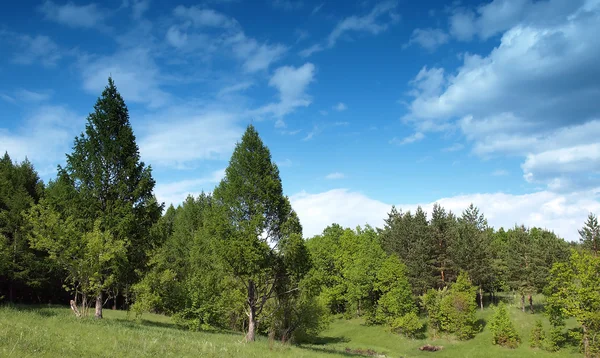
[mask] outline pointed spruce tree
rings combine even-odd
[[[71,201],[70,205],[76,207],[76,212],[72,213],[88,233],[96,233],[89,238],[105,238],[97,241],[113,247],[122,247],[126,254],[116,262],[102,262],[94,276],[96,291],[96,318],[102,318],[103,294],[109,289],[114,292],[116,287],[122,285],[125,289],[136,280],[136,269],[142,268],[151,245],[149,232],[151,227],[160,217],[162,206],[158,204],[153,194],[155,182],[151,174],[151,168],[142,163],[134,134],[130,124],[128,109],[113,80],[109,77],[108,84],[95,104],[93,112],[88,116],[85,131],[75,139],[73,152],[67,155],[67,166],[59,170],[74,187],[77,199]]]
[[[220,238],[221,256],[233,275],[243,283],[247,292],[247,306],[248,324],[247,341],[254,341],[261,314],[266,303],[276,294],[279,257],[278,243],[287,234],[284,229],[293,212],[289,201],[283,194],[282,185],[277,166],[272,162],[270,151],[264,144],[255,128],[250,124],[235,148],[223,179],[214,191],[213,198],[215,202],[216,224],[215,234]]]
[[[597,217],[592,213],[590,213],[586,222],[583,228],[579,230],[580,241],[584,247],[592,252],[597,257],[600,250],[600,226]]]

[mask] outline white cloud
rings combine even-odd
[[[107,84],[108,77],[112,76],[119,91],[127,101],[144,103],[153,108],[157,108],[163,106],[169,102],[171,98],[169,94],[160,89],[161,77],[158,67],[148,49],[142,48],[133,48],[120,51],[113,55],[90,59],[85,57],[79,65],[83,79],[83,86],[85,90],[94,95],[99,95]]]
[[[274,8],[281,9],[286,11],[290,11],[297,10],[302,8],[304,4],[302,1],[296,0],[271,0],[271,4]]]
[[[70,152],[74,137],[83,129],[84,125],[83,117],[76,114],[68,108],[61,106],[41,106],[26,114],[21,127],[13,129],[0,128],[0,153],[8,152],[12,159],[22,161],[27,157],[34,165],[42,177],[50,176],[50,174],[55,174],[56,166],[65,162],[65,153]]]
[[[572,190],[578,188],[590,188],[598,187],[598,179],[600,176],[600,144],[596,143],[580,145],[569,147],[549,150],[534,154],[529,154],[522,166],[525,179],[529,182],[539,182],[547,184],[551,188],[555,190]]]
[[[523,224],[530,227],[540,227],[555,231],[559,235],[568,240],[577,240],[578,236],[577,230],[582,226],[589,212],[600,212],[600,204],[595,198],[598,194],[588,192],[568,194],[559,194],[548,191],[541,191],[532,194],[518,195],[499,193],[463,195],[439,199],[437,203],[459,215],[472,203],[480,208],[492,226],[509,228],[517,224]],[[301,192],[290,197],[293,207],[298,214],[304,229],[304,236],[309,237],[321,233],[324,228],[333,223],[352,228],[358,225],[369,224],[376,227],[383,227],[383,222],[391,208],[391,204],[372,199],[360,193],[344,189],[335,189],[322,193],[312,194]],[[396,204],[397,209],[414,211],[419,205],[430,214],[434,202],[417,204]]]
[[[476,36],[484,40],[499,34],[517,25],[526,26],[551,26],[562,22],[571,14],[580,8],[594,6],[594,1],[578,0],[549,0],[545,1],[523,0],[494,0],[474,9],[461,8],[455,9],[450,19],[450,30],[453,36],[462,41],[467,41]]]
[[[340,38],[347,32],[366,32],[375,35],[387,30],[390,25],[398,21],[398,15],[392,12],[397,6],[397,1],[385,1],[376,5],[369,14],[362,16],[351,16],[344,19],[337,24],[328,37],[327,42],[329,47],[333,47]],[[385,20],[380,19],[386,15],[389,15],[389,19]]]
[[[340,102],[332,108],[335,110],[341,112],[341,111],[345,111],[347,108],[347,107],[344,103]]]
[[[275,103],[271,103],[250,112],[250,115],[264,115],[269,114],[275,117],[282,117],[292,112],[298,107],[306,107],[311,104],[311,98],[306,92],[309,84],[314,81],[315,69],[313,63],[306,63],[300,67],[286,66],[277,68],[274,73],[269,82],[269,86],[276,88],[279,93],[279,102]]]
[[[243,32],[238,32],[238,33],[228,38],[225,43],[231,46],[235,55],[236,56],[243,61],[243,69],[247,72],[251,73],[267,69],[274,63],[280,60],[287,51],[289,49],[285,46],[280,44],[259,43],[255,39],[247,37]]]
[[[141,155],[145,161],[154,165],[182,168],[193,166],[200,160],[226,160],[233,150],[236,142],[242,136],[243,128],[238,124],[240,117],[233,112],[190,107],[181,105],[172,107],[145,117],[137,123],[144,123],[137,130]]]
[[[41,35],[32,36],[0,31],[0,36],[5,37],[12,43],[14,44],[17,50],[12,59],[13,63],[24,65],[30,65],[38,62],[47,67],[54,67],[63,56],[59,47],[52,39],[47,36]]]
[[[190,195],[197,197],[202,191],[207,192],[211,192],[214,187],[225,177],[225,169],[221,169],[213,172],[208,176],[197,179],[179,181],[168,183],[163,183],[159,182],[156,186],[154,191],[158,201],[165,203],[165,208],[172,204],[176,206],[180,204]]]
[[[171,26],[168,30],[166,34],[166,39],[168,43],[174,47],[179,48],[181,48],[186,45],[188,40],[188,36],[187,33],[183,32],[176,26]]]
[[[79,5],[69,2],[63,5],[59,5],[50,0],[46,0],[38,9],[44,14],[46,19],[74,28],[93,28],[102,25],[107,15],[106,11],[100,8],[96,4],[92,3],[87,5]]]
[[[236,20],[226,15],[211,9],[202,8],[198,6],[194,6],[186,7],[182,5],[179,5],[172,11],[175,16],[185,20],[189,20],[196,27],[232,28],[239,25]]]
[[[581,1],[566,2],[550,1],[532,3],[528,1],[506,2],[496,0],[492,3],[499,15],[497,24],[492,25],[491,6],[478,9],[477,21],[484,21],[486,25],[477,27],[476,32],[481,38],[503,31],[506,27],[514,25],[504,32],[498,45],[487,56],[464,54],[462,64],[456,71],[448,71],[442,68],[423,68],[412,82],[414,89],[410,94],[415,97],[409,104],[409,113],[403,120],[413,123],[419,132],[453,128],[459,128],[469,141],[473,142],[473,151],[480,156],[511,155],[531,158],[523,168],[529,180],[547,184],[549,189],[587,187],[593,183],[587,170],[593,160],[573,159],[573,164],[538,155],[550,150],[561,150],[562,155],[574,146],[595,144],[600,133],[600,76],[600,37],[594,35],[600,32],[600,2],[588,2],[583,7]],[[535,174],[541,160],[554,163],[554,170]],[[520,2],[524,10],[512,19],[513,10],[499,6],[513,6]],[[563,169],[575,178],[569,180],[560,174]],[[500,21],[503,15],[513,20]],[[571,171],[573,167],[581,170]]]
[[[14,98],[8,95],[1,93],[0,94],[0,98],[1,98],[5,101],[10,103],[14,103],[17,101]]]
[[[416,133],[401,139],[394,137],[390,142],[390,144],[400,145],[404,145],[409,144],[420,141],[425,137],[423,133],[419,132],[416,132]]]
[[[315,15],[316,14],[321,10],[324,5],[324,3],[322,3],[314,7],[312,11],[311,10],[311,15]]]
[[[300,51],[299,55],[304,58],[309,57],[313,54],[335,46],[339,39],[347,37],[347,33],[355,32],[358,33],[368,33],[376,35],[385,31],[392,25],[399,21],[399,16],[394,11],[397,6],[397,1],[393,0],[388,0],[377,4],[368,14],[361,16],[353,16],[347,17],[338,22],[326,39],[323,44],[317,43]],[[319,11],[323,5],[323,3],[313,9],[313,15]]]
[[[411,37],[409,41],[406,46],[409,46],[413,44],[417,44],[427,50],[432,52],[440,46],[448,42],[449,40],[449,35],[439,29],[427,28],[423,29],[418,28],[412,31]]]
[[[322,127],[318,125],[314,125],[312,130],[309,132],[307,134],[303,139],[303,141],[307,141],[310,140],[315,136],[321,133],[323,129]]]
[[[443,148],[442,151],[445,152],[454,152],[462,150],[464,148],[464,144],[460,143],[456,143],[448,147]]]
[[[324,177],[329,180],[333,180],[346,178],[344,177],[346,176],[342,173],[338,172],[334,172],[329,174]]]
[[[364,225],[368,223],[375,226],[381,226],[385,217],[391,206],[376,200],[371,199],[360,193],[350,191],[346,189],[337,189],[316,194],[310,194],[303,191],[290,197],[292,206],[297,213],[301,221],[303,228],[303,233],[305,237],[311,237],[321,233],[324,228],[333,223],[337,223],[343,226],[355,228],[358,225]]]
[[[16,90],[15,97],[22,101],[27,102],[41,102],[46,101],[51,98],[51,94],[48,92],[40,92],[32,91],[24,89],[21,89],[17,91]]]
[[[254,83],[250,81],[244,81],[222,88],[218,93],[217,97],[222,97],[240,92],[242,92],[248,89],[254,85]]]
[[[492,176],[505,176],[509,175],[508,171],[501,169],[499,169],[492,172]]]
[[[284,159],[286,160],[280,161],[279,161],[276,163],[278,167],[291,167],[293,163],[292,162],[289,158]]]
[[[150,0],[133,0],[132,7],[132,15],[134,19],[140,19],[143,15],[148,9]]]
[[[313,54],[324,50],[324,47],[320,44],[315,44],[299,52],[299,55],[304,58],[309,57]]]

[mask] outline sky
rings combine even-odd
[[[0,151],[7,151],[14,160],[30,159],[46,183],[71,150],[74,137],[84,130],[86,118],[111,75],[125,100],[143,161],[152,166],[158,199],[167,205],[180,203],[188,195],[212,190],[222,178],[230,156],[247,125],[255,125],[280,170],[284,188],[300,218],[308,238],[334,222],[351,227],[367,224],[380,228],[392,205],[407,211],[420,205],[428,212],[436,201],[459,215],[471,202],[480,208],[494,228],[518,225],[545,227],[568,240],[575,240],[589,212],[600,214],[600,0],[541,0],[443,1],[209,0],[199,1],[117,0],[99,1],[27,0],[0,4]]]

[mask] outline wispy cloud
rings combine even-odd
[[[426,28],[424,29],[417,28],[412,32],[411,37],[408,43],[403,46],[405,48],[414,44],[416,44],[431,52],[438,48],[440,46],[448,42],[450,37],[447,33],[439,29]]]
[[[400,145],[404,145],[413,143],[421,140],[425,137],[423,133],[419,132],[417,132],[411,135],[400,139],[401,138],[394,137],[390,142],[390,144]]]
[[[12,58],[12,62],[21,65],[31,65],[36,63],[40,63],[45,67],[54,67],[63,56],[63,52],[55,42],[50,37],[43,35],[37,35],[33,36],[3,31],[0,30],[0,37],[6,38],[8,43],[14,46],[16,50]]]
[[[86,5],[78,5],[72,2],[69,2],[63,5],[59,5],[49,0],[47,0],[37,9],[44,14],[46,19],[74,28],[92,28],[104,25],[104,19],[108,16],[108,12],[93,3]]]
[[[244,91],[248,89],[254,85],[254,83],[250,81],[245,81],[243,82],[237,83],[223,88],[219,91],[217,97],[221,97]]]
[[[314,7],[312,11],[311,10],[311,15],[315,15],[316,14],[323,8],[324,4],[325,3],[322,3]]]
[[[287,11],[291,11],[301,9],[304,5],[303,1],[297,0],[271,0],[271,4],[274,8],[281,9]]]
[[[454,143],[454,144],[448,147],[442,148],[442,151],[445,152],[455,152],[464,149],[464,144],[460,143]]]
[[[400,17],[394,11],[397,7],[397,2],[391,0],[378,3],[368,14],[361,16],[353,16],[347,17],[337,23],[323,43],[317,43],[299,52],[299,55],[306,58],[316,53],[335,46],[339,39],[343,38],[350,33],[368,33],[374,35],[384,32],[392,25],[398,22]],[[313,13],[319,12],[321,5],[313,9]]]
[[[387,30],[390,25],[396,23],[399,19],[398,15],[391,11],[397,7],[397,1],[385,1],[378,4],[366,15],[362,16],[351,16],[344,19],[337,24],[328,37],[327,41],[328,47],[333,47],[340,38],[347,32],[366,32],[375,35]],[[388,14],[389,19],[383,19],[381,18]]]
[[[508,171],[501,169],[499,169],[492,172],[492,176],[507,176],[509,174]]]
[[[342,173],[338,172],[334,172],[327,175],[326,175],[325,179],[332,180],[341,179],[345,178],[345,175]]]
[[[333,105],[333,109],[339,112],[344,111],[348,108],[347,107],[343,102],[340,102],[334,106]]]

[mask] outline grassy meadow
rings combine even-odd
[[[294,345],[283,345],[277,342],[269,342],[266,337],[261,337],[253,344],[244,343],[242,334],[234,332],[192,332],[178,328],[168,317],[146,313],[139,321],[124,311],[105,310],[105,319],[98,321],[91,318],[77,319],[67,307],[27,306],[0,307],[0,357],[193,357],[326,357],[365,356],[367,350],[388,357],[517,357],[581,357],[573,348],[568,347],[557,353],[550,353],[542,350],[529,348],[529,333],[536,319],[543,318],[542,314],[521,313],[515,306],[510,306],[511,317],[521,335],[522,343],[518,349],[512,350],[492,345],[491,333],[487,327],[472,340],[460,342],[448,337],[433,339],[412,340],[390,332],[381,326],[367,326],[359,319],[346,320],[337,318],[332,321],[328,329],[310,344]],[[444,350],[436,352],[422,352],[417,349],[424,344],[443,346]],[[483,312],[478,313],[483,321],[489,321],[493,312],[487,307]],[[569,326],[575,325],[571,320]]]

